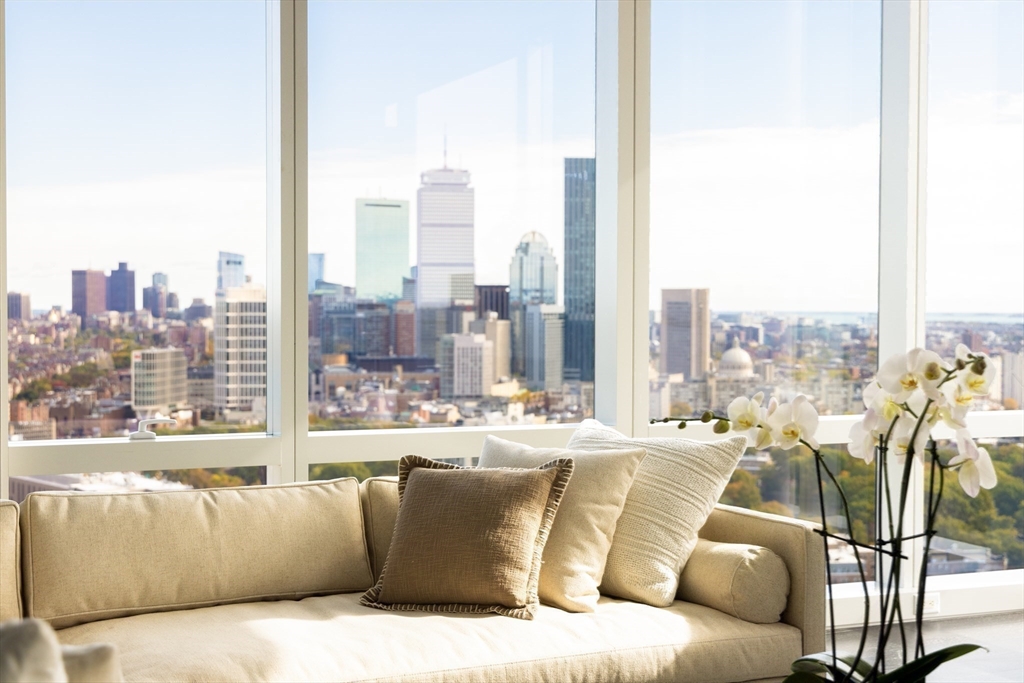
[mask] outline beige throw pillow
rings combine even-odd
[[[790,577],[784,561],[770,549],[746,544],[722,543],[699,539],[681,575],[677,595],[681,600],[707,606],[752,623],[766,624],[779,622],[786,607],[790,588]]]
[[[535,467],[551,460],[569,458],[574,460],[573,474],[560,505],[544,551],[539,583],[539,596],[541,601],[572,612],[594,612],[600,595],[599,588],[618,520],[638,466],[646,454],[644,449],[638,448],[597,452],[552,448],[534,448],[488,435],[480,459],[480,467]]]
[[[521,470],[464,468],[415,456],[404,456],[399,465],[399,507],[394,532],[380,579],[361,599],[361,604],[379,609],[482,613],[491,612],[531,620],[538,606],[537,588],[543,551],[553,520],[573,470],[573,460],[558,459],[537,469]]]
[[[675,598],[680,573],[697,541],[698,533],[721,495],[746,446],[746,438],[741,436],[714,442],[700,442],[676,438],[629,438],[595,420],[585,420],[571,437],[567,448],[587,450],[617,450],[642,447],[648,451],[640,465],[618,521],[601,586],[602,593],[661,607],[669,606]]]

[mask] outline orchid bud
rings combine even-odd
[[[982,357],[978,357],[971,365],[971,371],[978,375],[984,375],[987,365],[985,359]]]
[[[681,430],[686,428],[688,422],[684,421],[680,421],[677,426],[677,428]]]
[[[728,432],[730,427],[728,422],[724,420],[718,420],[714,425],[713,432],[717,434],[724,434]]]
[[[931,362],[926,366],[924,374],[926,379],[932,381],[940,379],[942,372],[940,365],[936,362]]]
[[[957,360],[956,358],[955,365],[957,370],[963,370],[966,366],[966,362],[962,359],[958,358]]]
[[[714,419],[714,415],[712,411],[705,411],[701,416],[700,420],[704,423],[709,423]]]

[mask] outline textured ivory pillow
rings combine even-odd
[[[518,470],[465,468],[416,456],[404,456],[399,465],[399,507],[394,532],[380,579],[360,600],[363,605],[380,609],[478,613],[491,612],[531,620],[539,604],[537,591],[542,554],[555,515],[574,467],[572,460],[558,459],[535,469]]]
[[[682,572],[677,595],[680,600],[707,606],[752,623],[766,624],[778,622],[786,606],[790,588],[789,572],[782,559],[770,549],[747,544],[721,543],[699,539]]]
[[[660,607],[668,606],[675,598],[680,573],[697,541],[698,533],[727,484],[746,446],[746,438],[741,436],[714,442],[699,442],[676,438],[629,438],[595,420],[585,420],[569,440],[568,448],[586,450],[613,450],[642,447],[648,451],[640,465],[618,521],[600,589],[602,593]]]
[[[572,612],[594,612],[600,595],[598,588],[601,582],[616,526],[637,468],[646,453],[645,449],[613,450],[597,452],[552,448],[534,448],[488,435],[479,461],[480,467],[535,467],[555,459],[570,458],[574,461],[573,474],[560,504],[544,551],[539,582],[539,600]]]

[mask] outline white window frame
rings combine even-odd
[[[574,425],[308,432],[307,377],[299,370],[308,367],[306,279],[308,242],[307,53],[307,0],[268,0],[268,433],[199,437],[162,437],[149,443],[117,439],[8,443],[8,410],[0,410],[0,498],[9,495],[9,476],[109,471],[266,466],[270,482],[306,481],[311,464],[395,460],[410,452],[437,458],[477,452],[488,433],[536,446],[564,446]],[[597,258],[595,378],[596,417],[630,435],[679,435],[672,425],[648,425],[647,320],[649,305],[650,80],[651,0],[596,2],[596,60]],[[924,342],[926,73],[927,0],[879,0],[882,5],[882,97],[880,155],[879,357],[902,351]],[[941,617],[1024,609],[1024,570],[932,577],[928,586],[941,595]],[[968,424],[977,438],[1024,436],[1024,411],[971,413]],[[6,264],[6,117],[0,118],[0,264]],[[818,437],[823,444],[845,444],[854,416],[823,417]],[[841,586],[836,599],[837,626],[859,623],[861,600]],[[923,527],[922,497],[917,496],[909,522],[914,534]],[[6,111],[5,53],[0,49],[0,114]],[[7,334],[0,335],[0,373],[6,385],[8,366]],[[689,427],[687,438],[715,439],[709,424]],[[902,590],[913,592],[918,572],[913,571]],[[924,476],[916,465],[914,491],[921,491]],[[0,0],[0,40],[4,34],[5,0]],[[6,268],[0,268],[0,291],[7,293]],[[6,324],[7,302],[0,296],[0,319]],[[919,568],[923,549],[918,541],[914,557]]]

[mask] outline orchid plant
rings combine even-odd
[[[987,356],[960,345],[956,347],[955,358],[947,362],[934,352],[918,348],[889,358],[863,392],[864,416],[849,430],[849,454],[876,466],[876,500],[885,501],[888,530],[871,543],[855,540],[849,504],[840,483],[822,456],[815,435],[819,420],[817,411],[803,394],[789,402],[780,404],[773,398],[765,403],[763,393],[733,399],[724,416],[708,411],[698,417],[665,417],[662,422],[677,422],[681,430],[691,421],[714,422],[715,433],[735,432],[746,435],[749,445],[758,450],[777,448],[788,450],[803,444],[814,454],[822,528],[817,529],[825,546],[830,611],[832,586],[828,538],[850,545],[855,555],[864,595],[864,616],[857,653],[839,657],[833,629],[830,651],[796,659],[786,683],[818,683],[825,681],[860,683],[924,682],[926,676],[947,661],[980,648],[976,645],[956,645],[926,654],[922,630],[927,561],[921,564],[915,613],[916,641],[911,658],[899,592],[906,543],[917,537],[903,534],[913,461],[930,468],[925,514],[924,557],[928,555],[947,472],[955,472],[964,491],[972,498],[996,485],[996,472],[987,450],[976,445],[968,430],[965,417],[976,397],[987,395],[996,370]],[[878,576],[878,642],[874,658],[865,657],[872,603],[861,550],[869,550],[887,558]],[[837,490],[849,535],[832,533],[826,517],[824,486],[826,477]],[[931,430],[941,423],[954,430],[958,454],[943,464]],[[887,672],[884,654],[890,638],[898,631],[902,648],[902,666]],[[895,502],[889,484],[889,458],[893,456],[903,473]]]

